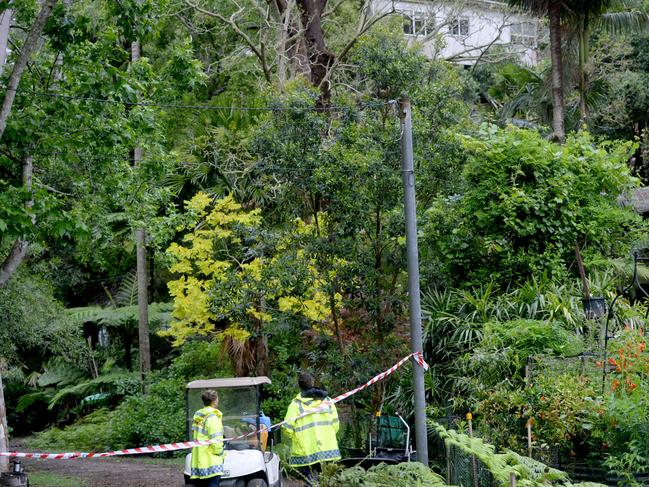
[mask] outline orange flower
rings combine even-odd
[[[612,383],[612,390],[616,392],[620,385],[620,383],[618,379],[614,379]]]
[[[616,362],[615,358],[611,357],[608,360],[611,365],[617,365],[617,362]]]

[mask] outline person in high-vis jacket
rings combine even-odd
[[[318,476],[322,463],[340,460],[341,456],[338,446],[336,435],[339,429],[339,421],[336,408],[324,390],[314,387],[314,379],[309,373],[303,372],[298,376],[298,384],[301,390],[288,407],[283,428],[284,435],[291,440],[289,464],[297,469],[306,478],[306,485],[310,486],[317,482]],[[298,418],[302,413],[315,409],[319,411]]]
[[[192,424],[192,434],[194,440],[222,440],[206,446],[197,446],[192,449],[191,468],[191,482],[198,487],[219,487],[220,479],[224,472],[223,466],[224,455],[222,413],[218,409],[218,393],[213,390],[207,390],[202,393],[201,398],[205,407],[199,410],[194,414]]]

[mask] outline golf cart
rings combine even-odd
[[[381,463],[393,464],[413,461],[415,458],[415,453],[412,449],[410,439],[410,427],[400,414],[396,413],[396,416],[376,414],[376,433],[373,438],[371,431],[369,437],[369,450],[366,454],[361,450],[350,450],[351,456],[341,459],[341,463],[347,467],[358,465],[365,469]]]
[[[197,380],[186,384],[186,421],[188,437],[191,441],[191,426],[194,413],[203,407],[201,396],[202,392],[208,389],[217,390],[219,397],[218,409],[223,413],[222,419],[225,438],[231,438],[256,431],[243,438],[225,442],[224,474],[221,478],[221,487],[281,487],[280,461],[278,455],[272,452],[272,440],[269,446],[270,420],[260,411],[260,386],[272,383],[267,377],[244,377],[202,380]],[[186,456],[184,475],[186,485],[191,485],[191,453]]]

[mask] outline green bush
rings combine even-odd
[[[194,380],[200,378],[207,378],[226,377],[232,374],[230,365],[223,352],[221,343],[217,341],[208,342],[208,341],[197,340],[188,342],[183,346],[180,355],[174,359],[167,372],[170,377],[185,381]]]
[[[489,440],[497,445],[521,452],[526,451],[526,424],[530,417],[533,421],[532,429],[534,445],[538,447],[551,448],[557,450],[561,458],[569,458],[587,460],[590,454],[601,455],[600,424],[604,406],[595,384],[587,378],[568,374],[540,375],[530,387],[513,389],[502,386],[488,392],[483,400],[478,404],[476,419],[480,429]]]
[[[422,219],[424,234],[422,261],[432,259],[444,263],[450,282],[497,282],[504,287],[536,275],[565,276],[568,264],[574,262],[574,244],[580,244],[587,260],[594,256],[618,256],[628,252],[631,244],[641,236],[642,221],[632,209],[620,207],[616,199],[637,184],[626,166],[631,146],[625,143],[596,144],[589,134],[582,132],[569,138],[564,146],[549,142],[537,132],[512,128],[502,130],[485,125],[478,136],[463,138],[469,161],[462,172],[465,189],[461,194],[449,198],[436,200],[426,211]]]
[[[177,380],[164,379],[153,384],[150,388],[149,394],[129,397],[116,408],[110,422],[111,432],[111,440],[113,448],[122,448],[138,446],[146,444],[168,443],[182,440],[185,436],[185,422],[184,383]]]
[[[339,467],[326,465],[319,483],[320,487],[438,487],[446,486],[444,479],[422,464],[417,462],[392,465],[380,464],[366,470],[359,466],[343,469]]]
[[[114,413],[106,409],[99,409],[84,417],[74,424],[61,429],[57,428],[52,428],[36,435],[28,441],[28,447],[41,450],[71,451],[104,451],[109,450],[113,447],[111,421]]]

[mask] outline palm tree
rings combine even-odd
[[[562,15],[564,11],[564,1],[560,0],[507,0],[510,5],[524,8],[537,14],[547,16],[549,20],[551,61],[552,92],[553,106],[553,130],[555,139],[561,142],[565,141],[565,110],[563,82],[562,47],[561,22]]]
[[[569,0],[564,2],[566,22],[574,26],[578,45],[578,83],[580,116],[581,122],[585,123],[588,113],[587,100],[587,74],[586,69],[590,48],[590,32],[593,27],[598,27],[615,34],[623,32],[646,30],[649,25],[649,14],[637,10],[627,9],[626,2],[618,0]]]

